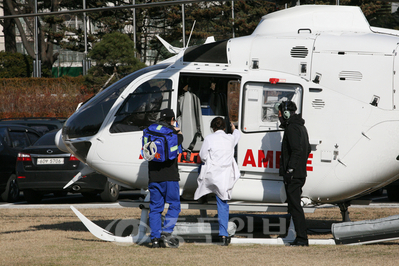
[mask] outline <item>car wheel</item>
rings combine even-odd
[[[15,202],[19,199],[19,195],[20,193],[16,179],[16,175],[14,174],[12,174],[9,178],[8,182],[7,183],[5,191],[2,193],[1,197],[3,201],[10,202]]]
[[[376,196],[374,197],[381,196],[382,196],[383,192],[383,189],[381,188],[377,190],[371,193],[370,192],[370,196]]]
[[[28,190],[24,190],[23,192],[25,200],[29,203],[40,203],[43,197],[43,194],[39,192],[30,189]]]
[[[387,190],[387,194],[388,198],[391,202],[395,202],[399,201],[399,186],[390,186],[386,188]]]
[[[115,184],[111,182],[107,181],[105,185],[105,187],[104,191],[100,193],[101,199],[105,202],[116,202],[119,196],[119,185]]]
[[[84,198],[88,200],[94,201],[96,198],[98,193],[94,192],[83,192],[81,193]]]

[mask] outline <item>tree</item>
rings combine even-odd
[[[284,3],[290,6],[295,5],[296,0],[276,0],[272,1],[262,0],[233,0],[185,4],[185,29],[182,28],[182,5],[173,5],[162,7],[136,9],[136,41],[137,57],[143,61],[147,62],[147,50],[155,51],[149,61],[157,62],[171,56],[155,37],[156,33],[178,48],[183,46],[182,40],[183,30],[187,41],[195,21],[195,25],[189,44],[191,46],[204,43],[206,37],[214,36],[217,41],[232,38],[234,33],[237,37],[251,34],[263,16],[284,7]],[[50,73],[53,63],[59,58],[54,46],[58,46],[64,49],[81,52],[85,51],[84,38],[84,32],[82,28],[69,26],[67,22],[76,19],[83,20],[83,13],[71,14],[59,16],[47,16],[39,17],[39,52],[43,71]],[[117,31],[127,34],[133,40],[133,9],[120,9],[97,12],[88,12],[87,15],[90,21],[94,25],[95,31],[88,35],[88,50],[92,49],[91,44],[96,42],[106,34]],[[388,3],[369,0],[341,0],[339,4],[344,5],[360,6],[372,26],[399,28],[398,15],[390,15]],[[35,54],[33,47],[34,18],[30,17],[21,19],[7,19],[0,22],[4,28],[7,51],[16,51],[14,23],[20,33],[23,44],[28,54],[34,58]],[[38,5],[39,12],[79,9],[83,8],[83,0],[39,0]],[[33,13],[35,1],[19,0],[4,0],[0,2],[6,14],[16,14]],[[132,0],[86,0],[86,8],[95,8],[132,4]],[[335,5],[335,0],[306,0],[300,4],[328,4]],[[158,0],[135,0],[136,4],[152,2]],[[232,15],[232,4],[234,4],[234,19]]]
[[[163,36],[177,46],[182,46],[182,22],[181,5],[171,5],[160,8],[145,8],[136,10],[136,48],[139,55],[143,55],[143,61],[147,60],[147,49],[156,49],[156,53],[154,63],[170,56],[162,46],[154,37],[154,32]],[[215,1],[186,4],[186,26],[184,30],[186,37],[190,35],[192,25],[196,20],[196,25],[190,43],[192,45],[203,43],[206,37],[213,35],[218,40],[230,38],[233,32],[231,10],[231,1]],[[65,21],[72,20],[77,16],[82,20],[83,14],[71,14],[61,16],[45,16],[39,18],[39,47],[40,57],[44,69],[50,69],[58,56],[54,51],[54,46],[59,45],[62,49],[84,52],[84,33],[82,29],[68,26]],[[88,35],[89,49],[91,49],[90,45],[105,34],[116,31],[127,33],[132,40],[133,9],[122,9],[87,13],[88,18],[95,26],[97,32]],[[236,36],[244,35],[255,28],[262,15],[273,10],[276,4],[266,1],[260,1],[248,0],[246,1],[234,1],[236,13],[235,23],[236,27]],[[33,46],[34,18],[24,18],[26,29],[19,19],[14,19],[20,33],[25,48],[30,56],[35,57]],[[38,8],[39,12],[48,11],[57,11],[61,9],[83,9],[82,0],[49,0],[47,1],[39,1]],[[34,9],[34,1],[4,0],[4,4],[12,14],[32,13]],[[86,0],[86,8],[97,8],[112,5],[131,4],[131,1],[111,0]],[[136,3],[145,3],[149,0],[136,0]],[[66,32],[73,32],[73,36],[65,36]],[[8,35],[12,35],[11,31]]]
[[[261,20],[263,16],[269,13],[274,12],[281,8],[285,8],[282,6],[280,6],[273,2],[265,1],[261,1],[251,0],[245,1],[239,0],[241,1],[236,1],[235,6],[235,14],[236,12],[234,23],[235,30],[236,36],[244,36],[252,34],[255,29]]]
[[[62,17],[58,16],[46,16],[41,18],[38,27],[38,32],[39,36],[38,40],[40,57],[42,62],[44,75],[49,75],[54,61],[58,58],[58,53],[54,53],[54,44],[58,43],[63,39],[63,34],[56,33],[56,25],[62,22]],[[14,21],[20,34],[24,47],[29,55],[34,58],[35,54],[34,48],[32,44],[34,41],[34,18],[28,17],[23,19],[24,25],[19,18],[15,18]],[[4,7],[13,15],[35,12],[35,1],[4,0],[3,3]],[[38,2],[38,10],[59,11],[59,0],[52,0],[49,1]]]
[[[122,32],[132,16],[132,12],[129,8],[125,10],[111,10],[95,12],[87,12],[87,18],[94,26],[95,32],[88,29],[87,40],[89,45],[88,49],[91,49],[91,44],[102,38],[105,34],[117,31]],[[84,52],[84,32],[82,28],[77,28],[64,24],[59,26],[61,30],[74,34],[71,36],[65,36],[63,41],[60,44],[62,48],[74,51]],[[109,5],[118,6],[122,4],[130,3],[130,1],[106,0],[86,0],[86,8],[97,8],[109,6]],[[83,5],[82,0],[64,0],[62,3],[62,7],[68,9],[83,9]],[[78,14],[64,15],[66,21],[70,20],[74,20],[76,16],[83,22],[83,13]]]
[[[10,52],[0,51],[0,78],[7,78],[26,77],[30,77],[33,70],[33,60],[30,56],[19,53],[14,53]]]
[[[185,5],[185,10],[186,24],[185,35],[189,37],[192,25],[196,22],[189,46],[203,44],[207,36],[214,36],[217,41],[232,38],[234,29],[235,37],[250,35],[254,30],[264,15],[285,8],[286,3],[288,7],[296,5],[297,0],[277,0],[273,1],[245,0],[234,0],[234,20],[232,17],[232,1],[218,1],[194,3]],[[371,26],[375,26],[395,29],[399,29],[399,11],[391,14],[390,9],[390,3],[381,1],[367,0],[341,0],[340,4],[360,7]],[[175,5],[162,8],[166,11],[159,14],[159,17],[152,16],[152,18],[163,19],[163,24],[164,30],[159,30],[161,36],[174,46],[182,47],[181,37],[182,33],[181,21],[182,21],[181,7]],[[151,42],[151,48],[157,51],[157,58],[160,60],[172,56],[155,38]],[[313,4],[336,5],[336,0],[324,0],[320,1],[312,0],[304,0],[300,4]]]
[[[279,5],[274,2],[251,0],[234,0],[234,19],[232,15],[232,1],[218,1],[194,3],[185,5],[185,13],[186,23],[185,36],[189,37],[195,21],[195,26],[189,44],[190,46],[203,44],[207,37],[214,36],[216,41],[232,38],[234,33],[235,37],[250,35],[259,23],[262,17],[268,13],[278,10]],[[182,47],[182,19],[181,6],[174,5],[163,8],[165,12],[159,12],[156,18],[153,14],[150,18],[159,20],[163,19],[163,29],[159,30],[161,36],[173,45],[178,47]],[[151,48],[157,51],[157,55],[161,60],[171,56],[155,38],[151,42]]]
[[[146,66],[134,57],[134,42],[125,34],[118,32],[113,32],[103,36],[102,40],[94,45],[93,49],[89,53],[89,57],[95,61],[95,66],[89,69],[89,73],[86,79],[86,83],[93,85],[95,90],[96,90],[105,84],[106,80],[112,75],[122,77]],[[113,81],[117,80],[117,77],[114,77]]]
[[[4,35],[5,41],[5,51],[10,52],[17,52],[16,42],[15,29],[15,23],[13,19],[5,19],[2,24],[3,28]],[[4,16],[10,15],[11,14],[9,9],[7,5],[4,5],[3,9],[4,11]]]
[[[69,15],[56,16],[52,15],[39,17],[38,22],[38,41],[39,45],[38,49],[39,55],[42,65],[43,76],[50,75],[53,64],[58,58],[59,53],[54,51],[56,45],[66,49],[83,52],[84,46],[83,30],[69,27],[63,22],[76,17],[72,13]],[[17,18],[13,19],[7,19],[0,22],[6,30],[7,49],[11,51],[16,51],[15,45],[10,41],[15,40],[15,32],[13,32],[13,22],[17,26],[24,48],[31,57],[35,58],[34,41],[34,17],[26,17],[21,20]],[[106,16],[102,12],[92,13],[89,14],[96,24],[100,29],[111,32],[116,29],[122,30],[125,22],[130,11],[112,12]],[[83,5],[82,0],[49,0],[45,1],[38,1],[37,12],[54,12],[63,9],[82,9]],[[35,1],[3,0],[3,9],[13,15],[33,13],[35,9]],[[94,8],[106,6],[110,3],[116,5],[120,5],[124,1],[110,0],[87,0],[87,8]],[[88,35],[88,41],[92,43],[96,39],[93,35]],[[77,34],[72,37],[66,37],[66,32],[73,32]],[[79,14],[78,15],[81,19],[83,15]]]

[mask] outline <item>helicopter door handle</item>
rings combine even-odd
[[[298,29],[298,34],[302,31],[309,31],[309,33],[312,33],[311,29],[307,28],[301,28],[303,29]]]

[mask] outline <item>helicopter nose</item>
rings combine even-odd
[[[67,150],[75,155],[80,160],[86,163],[87,155],[91,146],[91,138],[97,134],[115,100],[111,102],[106,101],[107,97],[99,95],[100,99],[96,97],[81,106],[66,122],[62,130],[62,137],[59,143],[64,143]]]
[[[78,139],[74,139],[72,140],[66,140],[65,143],[67,147],[67,149],[71,151],[71,153],[75,155],[79,160],[85,163],[87,163],[87,156],[89,152],[90,148],[92,144],[89,140]]]
[[[62,129],[60,129],[55,136],[55,143],[58,148],[59,149],[64,152],[68,152],[69,154],[70,150],[69,152],[62,138]]]

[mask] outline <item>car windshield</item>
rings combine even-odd
[[[29,125],[29,124],[27,125],[34,129],[40,133],[44,135],[46,133],[50,131],[59,128],[55,125],[47,124],[46,125],[38,124],[33,124]]]
[[[55,136],[57,132],[56,130],[55,132],[51,132],[46,134],[36,141],[33,146],[42,146],[55,145]]]

